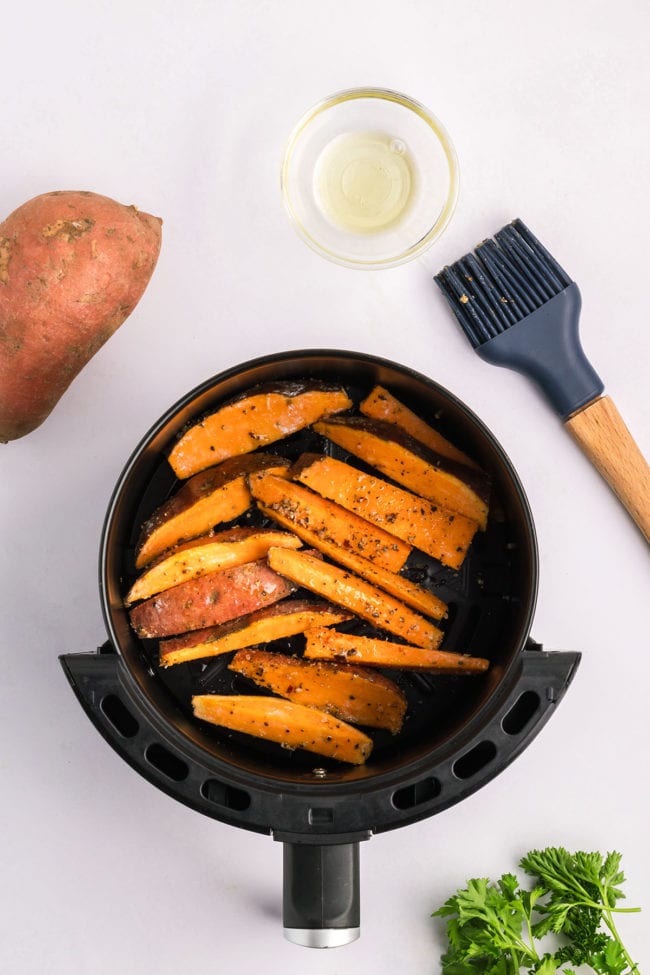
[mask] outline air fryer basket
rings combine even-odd
[[[79,698],[98,728],[131,764],[161,788],[204,813],[239,826],[270,832],[285,842],[285,924],[301,943],[320,943],[314,932],[350,931],[358,911],[358,891],[341,905],[339,895],[357,871],[358,839],[431,815],[480,787],[519,753],[545,721],[574,674],[578,654],[545,653],[528,638],[536,599],[538,567],[534,528],[526,498],[514,469],[491,433],[466,406],[437,384],[411,370],[371,356],[345,352],[316,350],[265,357],[225,372],[192,391],[163,416],[134,452],[115,490],[105,521],[100,558],[100,588],[109,641],[97,655],[68,655],[62,660]],[[456,572],[414,550],[404,572],[439,595],[450,605],[443,648],[490,658],[488,674],[476,677],[391,673],[408,697],[407,719],[400,735],[373,731],[374,753],[366,766],[350,768],[300,750],[292,751],[197,721],[191,714],[190,697],[197,693],[256,693],[247,680],[227,670],[228,657],[158,669],[154,641],[141,641],[131,630],[122,597],[134,576],[134,547],[140,525],[178,486],[165,456],[184,426],[261,382],[312,378],[343,383],[357,404],[375,384],[381,384],[480,463],[492,478],[491,514],[487,531],[478,533],[461,570]],[[265,449],[294,460],[304,451],[347,456],[309,429]],[[306,870],[332,891],[333,904],[313,896],[313,880],[299,884]],[[284,651],[301,652],[301,636],[280,643]],[[250,511],[244,523],[265,524],[261,514]],[[356,632],[372,633],[367,624],[345,624]]]

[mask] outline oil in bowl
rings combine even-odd
[[[296,230],[313,250],[332,261],[353,268],[381,268],[402,264],[423,252],[444,231],[454,211],[458,190],[458,165],[452,142],[439,121],[419,103],[396,92],[368,87],[341,92],[314,106],[299,122],[289,140],[282,167],[282,186],[285,205]]]
[[[404,142],[382,132],[348,132],[337,136],[324,148],[317,161],[314,172],[314,194],[319,206],[328,219],[337,226],[352,232],[371,233],[393,226],[402,218],[412,200],[415,179],[413,162]]]

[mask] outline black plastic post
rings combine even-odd
[[[360,933],[359,860],[359,842],[320,845],[283,842],[283,920],[285,937],[294,943],[308,947],[330,947],[341,946],[357,939]]]

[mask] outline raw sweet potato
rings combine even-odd
[[[387,631],[413,644],[430,649],[437,649],[443,637],[442,631],[398,600],[344,569],[316,558],[307,552],[270,547],[267,558],[272,569],[297,584],[346,609],[376,627]]]
[[[344,462],[328,456],[304,454],[290,470],[290,476],[317,492],[442,562],[451,568],[458,569],[463,562],[478,526],[476,522],[415,495],[387,481],[357,469]]]
[[[237,619],[215,626],[188,633],[159,642],[159,659],[161,666],[166,667],[191,660],[216,656],[258,644],[286,638],[302,632],[309,627],[333,625],[350,619],[351,615],[324,601],[286,600]]]
[[[352,403],[344,389],[314,380],[301,382],[283,381],[253,389],[190,427],[173,447],[169,456],[169,461],[176,475],[184,478],[225,459],[250,452],[281,439],[309,425],[320,418],[350,408]]]
[[[231,459],[198,474],[187,481],[178,492],[160,506],[142,526],[136,550],[136,567],[141,568],[163,552],[182,541],[201,536],[218,524],[226,522],[241,515],[250,507],[252,500],[246,478],[250,472],[262,470],[287,470],[290,462],[269,454],[260,453],[253,455]]]
[[[23,204],[0,224],[0,441],[14,440],[29,433],[46,419],[77,374],[136,307],[155,268],[161,244],[161,219],[92,192],[59,191],[43,194]]]
[[[304,632],[306,637],[304,656],[309,659],[332,660],[347,661],[369,667],[434,670],[450,674],[463,674],[482,673],[489,668],[489,660],[461,654],[415,647],[362,636],[331,631],[324,627],[315,627]]]
[[[318,534],[298,523],[289,521],[279,508],[269,509],[257,502],[261,512],[285,527],[290,527],[302,540],[328,557],[384,591],[389,593],[412,608],[436,619],[443,619],[447,614],[447,605],[437,596],[422,586],[397,573],[392,572],[373,562],[357,554],[343,544],[335,544],[323,533]]]
[[[194,714],[197,718],[233,730],[276,742],[289,749],[301,748],[314,753],[353,764],[361,765],[366,761],[372,750],[373,744],[370,738],[359,730],[320,710],[275,697],[239,695],[194,695],[192,701]]]
[[[169,636],[216,625],[246,614],[279,601],[292,593],[296,587],[270,569],[264,559],[217,572],[213,572],[199,578],[190,580],[136,605],[130,612],[130,622],[138,636],[146,638]],[[278,547],[273,551],[283,551]]]
[[[299,548],[302,543],[296,535],[278,530],[242,527],[209,534],[175,546],[154,561],[148,569],[138,577],[126,597],[125,606],[147,598],[188,580],[211,572],[262,559],[272,545],[284,547]]]
[[[419,416],[413,412],[383,387],[378,385],[371,392],[365,400],[360,403],[360,412],[370,418],[381,420],[395,424],[400,427],[409,435],[437,453],[450,458],[470,467],[477,467],[476,463],[443,436],[434,428],[430,426]]]
[[[316,431],[416,494],[477,522],[480,528],[485,529],[487,524],[489,484],[486,476],[479,470],[462,465],[430,450],[393,424],[364,417],[334,417],[313,424]]]
[[[240,650],[229,665],[230,670],[249,678],[258,685],[299,704],[320,709],[345,721],[370,727],[385,728],[395,734],[401,730],[407,706],[406,697],[393,681],[375,672],[335,662],[313,662],[283,654],[258,650]]]
[[[302,486],[270,472],[265,472],[249,478],[248,482],[253,498],[286,527],[298,534],[302,528],[322,540],[348,549],[361,555],[365,558],[395,572],[402,568],[412,547],[361,518]]]

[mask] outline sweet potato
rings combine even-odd
[[[310,535],[357,553],[369,560],[395,572],[402,568],[411,550],[411,546],[361,518],[302,486],[270,472],[249,477],[248,483],[253,498],[280,523],[299,535],[302,529],[309,531]]]
[[[136,568],[142,568],[163,552],[182,541],[201,536],[218,524],[226,522],[241,515],[251,506],[252,500],[246,478],[250,472],[262,470],[287,470],[290,462],[269,454],[258,454],[232,459],[200,473],[188,480],[178,492],[160,506],[142,526],[136,549]]]
[[[316,627],[305,631],[305,645],[304,656],[308,659],[347,661],[367,667],[395,668],[438,671],[448,674],[472,674],[485,672],[490,665],[487,659],[449,652],[420,648],[362,636],[331,631],[324,627]]]
[[[247,453],[279,440],[309,425],[320,418],[350,408],[352,403],[344,389],[314,380],[301,382],[293,381],[281,381],[251,390],[190,427],[172,448],[168,459],[177,476],[184,478],[225,459]]]
[[[17,439],[34,430],[47,418],[77,374],[137,306],[155,268],[161,244],[161,219],[92,192],[59,191],[43,194],[23,204],[0,223],[0,442]]]
[[[291,594],[296,587],[270,569],[263,559],[192,579],[136,605],[130,612],[130,622],[138,636],[146,638],[170,636],[219,624],[272,604]],[[283,551],[277,547],[274,551]]]
[[[413,644],[430,649],[437,649],[443,637],[442,631],[398,600],[344,569],[316,558],[308,552],[270,547],[267,558],[272,569],[297,584],[346,609],[376,627],[387,631]]]
[[[229,622],[192,632],[160,642],[159,649],[160,666],[167,667],[191,660],[217,656],[236,650],[289,637],[302,632],[309,627],[333,625],[350,619],[351,615],[324,601],[287,600]]]
[[[487,524],[489,483],[483,472],[460,464],[430,450],[391,423],[360,417],[333,417],[313,425],[316,431],[416,494],[477,522],[480,528],[485,529]]]
[[[361,413],[370,418],[381,420],[395,424],[401,428],[409,435],[440,455],[448,457],[470,467],[477,467],[476,463],[435,429],[427,424],[420,416],[413,412],[383,387],[378,385],[371,392],[365,400],[361,402],[359,408]]]
[[[322,711],[275,697],[239,695],[194,695],[192,699],[193,712],[197,718],[233,730],[276,742],[289,749],[301,748],[314,753],[356,765],[362,765],[371,754],[373,744],[371,739],[361,731]]]
[[[215,571],[264,558],[269,548],[273,545],[284,547],[299,548],[302,543],[296,535],[278,530],[253,528],[236,528],[209,534],[175,546],[153,562],[148,570],[138,577],[126,597],[125,606],[147,598],[188,580]]]
[[[412,608],[436,619],[443,619],[447,614],[447,605],[438,597],[422,586],[397,573],[392,572],[360,556],[342,544],[334,544],[324,533],[318,534],[286,518],[280,509],[269,509],[257,502],[261,511],[269,517],[285,527],[291,527],[302,540],[328,557],[384,591],[389,593]]]
[[[256,650],[240,650],[229,665],[229,669],[250,679],[258,685],[299,704],[320,709],[345,721],[370,727],[385,728],[395,734],[401,730],[407,706],[406,697],[393,681],[372,671],[340,663],[314,662],[278,653]]]
[[[452,568],[457,569],[461,566],[478,526],[476,522],[415,495],[387,481],[357,469],[333,457],[304,454],[290,470],[290,476],[315,491],[385,530]]]

